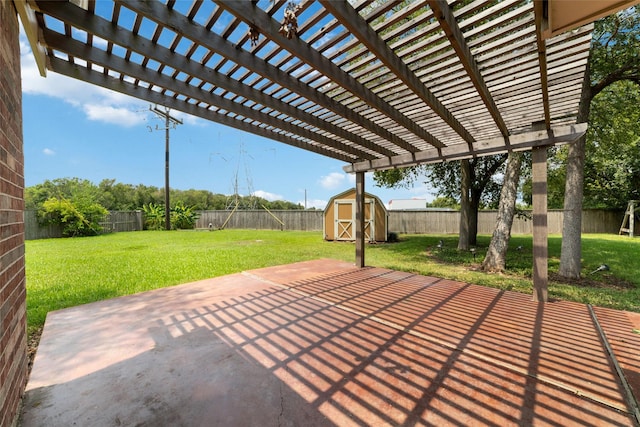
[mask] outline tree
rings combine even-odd
[[[172,229],[193,229],[199,216],[195,211],[194,206],[186,206],[183,202],[178,202],[171,210],[171,221]]]
[[[626,208],[628,201],[640,199],[640,110],[637,106],[640,102],[640,85],[625,81],[619,81],[606,88],[591,101],[590,126],[585,147],[589,154],[585,159],[585,170],[584,207],[589,208]]]
[[[41,223],[55,225],[62,227],[62,234],[67,237],[86,236],[97,235],[102,229],[99,222],[108,212],[104,207],[97,203],[91,203],[83,202],[77,203],[63,197],[58,198],[52,197],[44,202],[38,212],[38,216]]]
[[[504,271],[506,267],[506,258],[510,237],[511,229],[516,208],[517,192],[523,157],[522,153],[511,152],[508,157],[507,165],[500,197],[496,226],[494,230],[488,250],[482,265],[483,270],[488,271]]]
[[[135,210],[141,208],[137,204],[135,198],[135,188],[130,184],[117,183],[115,179],[104,179],[99,183],[98,188],[100,190],[99,199],[101,204],[107,209],[113,211],[121,210],[122,211]]]
[[[77,236],[96,235],[101,229],[99,222],[108,212],[100,202],[101,190],[90,181],[77,178],[59,178],[52,180],[47,180],[43,183],[25,189],[25,205],[27,209],[37,210],[39,221],[44,224],[61,225],[63,236]]]
[[[99,203],[99,198],[100,190],[90,181],[78,178],[59,178],[52,180],[47,180],[43,183],[25,189],[25,204],[27,209],[36,209],[41,208],[44,202],[52,198],[65,198],[77,204],[84,204]]]
[[[577,118],[577,122],[588,122],[592,100],[604,90],[614,83],[625,80],[635,84],[640,84],[640,16],[634,7],[596,21],[592,41]],[[586,135],[568,147],[567,155],[563,229],[559,274],[568,278],[580,278],[581,264],[581,233],[584,185],[584,175],[586,151]]]
[[[497,207],[501,185],[493,178],[501,169],[506,161],[507,155],[495,155],[476,158],[459,162],[445,162],[436,164],[408,167],[374,172],[374,180],[377,185],[389,188],[410,187],[417,179],[426,178],[427,182],[436,189],[439,196],[450,198],[460,202],[461,214],[460,233],[458,249],[467,250],[477,242],[477,230],[478,210],[483,207],[493,208]]]

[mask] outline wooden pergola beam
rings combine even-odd
[[[357,158],[374,158],[369,154],[349,145],[343,144],[336,140],[311,131],[305,128],[261,111],[230,100],[201,89],[146,68],[104,51],[94,49],[90,50],[85,49],[86,45],[74,40],[64,40],[64,35],[46,29],[43,34],[48,46],[91,63],[104,67],[108,66],[112,70],[123,75],[144,81],[153,81],[156,86],[171,90],[190,98],[242,116],[308,139],[334,148],[345,153],[350,154]],[[134,91],[131,96],[137,96]]]
[[[122,4],[127,8],[154,21],[161,26],[183,34],[188,38],[195,41],[200,45],[228,59],[241,66],[274,82],[344,118],[397,145],[399,138],[374,122],[360,115],[321,92],[288,74],[277,67],[217,35],[179,14],[168,9],[158,2],[147,2],[140,0],[132,0]],[[331,126],[332,130],[324,127],[326,120],[319,120],[316,116],[308,115],[302,120],[304,121],[371,150],[387,156],[391,151],[370,142],[352,132],[348,132],[337,126]],[[286,113],[294,117],[301,110],[282,103],[271,105],[277,100],[265,94],[254,92],[250,95],[240,94],[250,99],[259,99],[261,104]],[[245,84],[237,84],[241,88],[245,88]]]
[[[470,149],[467,144],[460,143],[448,146],[441,150],[430,149],[409,155],[401,155],[388,158],[357,162],[346,166],[342,169],[348,173],[354,173],[362,171],[370,171],[390,169],[415,165],[470,158],[487,154],[499,154],[507,151],[505,139],[501,137],[486,140],[476,141]],[[574,142],[587,131],[587,123],[581,123],[572,125],[559,125],[551,128],[551,132],[544,130],[535,130],[509,136],[510,148],[515,151],[523,151],[539,146],[544,146],[566,144]]]
[[[38,71],[42,77],[46,77],[46,53],[44,48],[40,42],[38,35],[38,24],[36,18],[35,12],[32,8],[27,0],[14,0],[14,4],[19,15],[26,35],[37,65]]]
[[[331,61],[316,50],[296,37],[289,39],[278,33],[279,23],[259,8],[253,2],[224,0],[214,0],[219,6],[236,16],[237,18],[255,26],[262,34],[293,54],[299,59],[310,65],[318,70],[341,87],[345,88],[368,105],[381,112],[428,143],[435,146],[445,146],[442,142],[438,141],[424,129],[408,118]],[[384,132],[387,136],[385,138],[400,148],[410,152],[415,152],[419,149],[395,135]],[[382,137],[383,133],[375,132]]]
[[[366,195],[365,190],[365,185],[364,172],[356,172],[355,213],[355,252],[356,266],[360,268],[365,268],[365,199]],[[371,215],[375,215],[372,211]]]
[[[219,113],[213,110],[200,108],[195,105],[160,93],[151,89],[135,85],[126,81],[114,78],[100,72],[91,70],[58,58],[52,57],[50,61],[50,69],[55,72],[73,78],[79,78],[89,83],[156,104],[161,105],[198,117],[243,131],[284,143],[291,146],[345,161],[349,161],[349,156],[325,149],[321,146],[271,130],[258,124],[253,124],[245,119],[240,119]]]
[[[445,2],[434,0],[429,0],[428,3],[439,23],[442,29],[448,38],[459,59],[461,64],[464,68],[491,116],[508,144],[509,131],[505,122],[489,90],[460,28],[456,21],[451,7]]]
[[[543,12],[544,4],[542,1],[534,1],[534,8],[536,31],[536,41],[538,52],[538,57],[543,106],[544,108],[544,120],[547,129],[550,129],[551,121],[550,114],[548,84],[547,67],[547,57],[545,40],[543,34],[547,29],[548,26]]]
[[[414,93],[420,97],[424,102],[468,143],[472,143],[474,139],[471,135],[431,92],[415,74],[381,38],[346,0],[320,0],[321,4],[330,12],[340,20],[345,27],[382,62]],[[444,147],[431,141],[427,141],[433,146],[439,148]]]
[[[533,290],[533,300],[539,302],[548,302],[548,231],[547,196],[547,146],[539,146],[532,149],[532,198],[533,246],[532,250],[533,260],[532,272]]]
[[[395,155],[393,151],[374,145],[369,141],[343,128],[272,97],[259,90],[254,89],[210,68],[206,68],[197,62],[188,60],[160,45],[149,43],[132,32],[122,28],[116,28],[107,21],[97,16],[88,14],[83,10],[69,3],[47,2],[42,2],[41,6],[46,12],[59,19],[63,19],[84,30],[92,33],[116,45],[127,46],[130,51],[134,51],[149,59],[153,59],[161,63],[222,88],[260,104],[307,123],[312,126],[326,131],[360,146],[383,155]],[[373,156],[361,150],[357,151],[364,153],[362,158],[369,158]],[[154,82],[156,73],[147,82]],[[163,7],[159,3],[154,8]],[[128,74],[125,68],[122,74]],[[92,50],[87,46],[86,51]],[[109,68],[108,62],[104,67]],[[133,68],[134,63],[129,62]]]

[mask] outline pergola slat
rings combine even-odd
[[[227,0],[222,1],[216,0],[218,5],[255,26],[267,37],[277,43],[303,61],[319,69],[333,81],[343,88],[347,88],[351,92],[376,109],[384,113],[409,130],[423,133],[413,123],[364,86],[360,84],[357,80],[330,61],[321,54],[296,38],[290,39],[281,36],[278,32],[278,23],[250,2]],[[414,146],[392,136],[392,142],[405,150],[412,152],[417,151]]]
[[[468,142],[473,142],[473,138],[456,119],[402,61],[387,45],[371,27],[365,23],[361,16],[344,0],[320,0],[321,4],[345,25],[354,36],[363,44],[394,74],[409,88],[434,110],[440,117]],[[427,142],[435,147],[440,148],[444,146],[441,142],[435,139],[432,135],[428,134],[424,138]]]

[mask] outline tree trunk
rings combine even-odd
[[[576,279],[581,278],[581,233],[583,198],[586,135],[569,146],[566,168],[563,226],[562,231],[561,256],[559,270],[559,274],[564,277]],[[589,65],[587,65],[586,76],[582,92],[577,119],[578,123],[588,121],[592,96],[589,77]]]
[[[461,160],[461,206],[460,211],[461,213],[459,227],[459,235],[458,250],[469,250],[470,246],[470,231],[469,227],[470,223],[470,216],[471,212],[470,199],[469,195],[471,186],[471,168],[469,160]]]
[[[482,265],[483,271],[504,271],[506,267],[506,257],[515,210],[517,194],[517,189],[520,176],[523,154],[514,152],[509,154],[499,204],[497,221],[487,253]]]
[[[474,247],[477,243],[478,221],[478,213],[481,201],[482,191],[473,191],[472,189],[471,193],[470,204],[469,227],[469,245]]]

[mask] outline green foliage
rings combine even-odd
[[[164,206],[159,205],[154,203],[150,203],[143,206],[144,218],[145,218],[144,223],[146,230],[165,230],[165,211]]]
[[[628,201],[640,199],[640,110],[638,106],[640,99],[640,85],[627,81],[621,81],[612,84],[602,91],[592,100],[590,116],[591,125],[588,133],[586,150],[589,154],[585,160],[585,174],[584,205],[588,208],[625,208]]]
[[[454,199],[450,197],[444,197],[440,196],[435,199],[431,202],[427,202],[426,206],[430,208],[451,208],[456,210],[460,209],[460,204]]]
[[[400,168],[374,172],[373,178],[377,185],[389,188],[410,188],[419,179],[423,179],[433,186],[439,196],[453,201],[457,204],[460,200],[460,193],[461,183],[459,162],[443,162],[438,164],[422,165],[406,168]],[[472,203],[480,208],[496,208],[499,201],[501,182],[496,178],[496,174],[504,169],[506,155],[496,155],[477,158],[470,160],[472,175],[471,197]]]
[[[52,180],[47,180],[43,183],[25,189],[25,209],[31,209],[36,210],[42,207],[43,203],[52,198],[68,199],[79,205],[86,205],[94,203],[99,203],[99,196],[100,190],[93,184],[90,181],[77,178],[60,178]]]
[[[57,225],[62,227],[62,235],[68,237],[97,235],[102,229],[99,222],[108,212],[104,207],[96,203],[86,203],[82,204],[71,201],[65,198],[58,198],[52,197],[44,202],[41,208],[38,212],[38,216],[41,223],[48,225]]]
[[[139,209],[140,205],[137,204],[136,192],[136,188],[129,184],[118,183],[113,179],[103,179],[97,187],[100,191],[99,198],[101,204],[109,210],[116,211],[126,211]]]
[[[185,206],[183,202],[178,202],[171,210],[171,224],[173,229],[193,229],[197,220],[199,216],[195,211],[193,206]]]
[[[198,218],[198,215],[194,206],[187,206],[182,202],[177,202],[175,206],[170,209],[170,219],[171,229],[193,229]],[[145,220],[145,230],[164,230],[166,225],[165,222],[165,206],[153,203],[149,203],[148,205],[144,205],[143,209]]]
[[[411,188],[418,179],[428,174],[428,170],[426,166],[422,165],[405,168],[397,168],[380,171],[375,171],[373,177],[375,184],[381,187],[392,188]]]
[[[165,196],[163,188],[141,184],[135,185],[119,183],[112,179],[103,179],[97,187],[89,181],[76,178],[60,178],[25,188],[25,210],[38,210],[45,201],[52,197],[63,197],[73,201],[88,201],[101,204],[108,210],[121,210],[126,211],[142,209],[150,204],[163,205]],[[221,194],[215,194],[209,191],[192,189],[186,190],[170,189],[170,196],[171,204],[176,206],[181,203],[185,206],[190,206],[195,210],[225,210],[235,201],[235,197]],[[304,209],[300,204],[281,200],[271,201],[255,196],[239,196],[239,209],[261,209],[262,204],[270,210],[283,210]]]
[[[637,7],[632,7],[599,20],[595,22],[591,48],[589,77],[593,88],[597,91],[603,89],[614,81],[624,80],[634,81],[637,85],[640,81],[640,57],[638,53],[640,49],[640,12]]]

